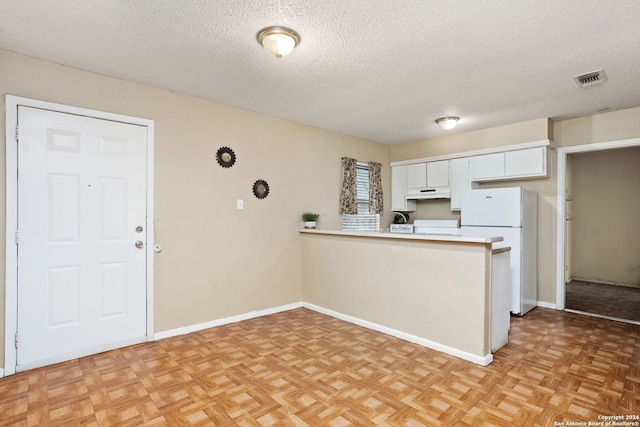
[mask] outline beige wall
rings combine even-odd
[[[156,241],[163,245],[163,251],[155,256],[155,328],[158,332],[299,301],[302,297],[302,260],[298,216],[304,209],[322,212],[324,225],[339,224],[338,205],[342,156],[351,156],[363,161],[377,161],[383,164],[385,204],[389,205],[389,150],[388,146],[170,92],[156,89],[10,53],[0,51],[0,90],[2,107],[7,94],[155,120],[155,211]],[[220,146],[230,146],[237,155],[237,164],[228,170],[218,167],[214,155]],[[266,179],[270,186],[270,194],[264,201],[254,198],[251,189],[255,179]],[[236,199],[244,199],[244,210],[236,210]],[[0,306],[0,319],[4,319],[4,299]],[[0,197],[4,198],[4,179],[0,187]],[[0,127],[4,136],[5,119],[1,119]],[[0,335],[4,334],[4,321],[0,321]],[[4,282],[0,287],[0,295],[4,298]],[[0,345],[0,361],[3,361],[3,345]],[[4,165],[5,148],[0,153]],[[0,268],[4,278],[4,262]],[[4,227],[0,233],[4,241]],[[4,219],[4,206],[0,213]]]
[[[572,261],[570,273],[573,278],[598,282],[640,287],[640,223],[639,219],[640,205],[640,195],[637,190],[640,179],[640,148],[632,148],[576,155],[571,155],[572,167],[572,201],[568,203],[572,213],[572,235],[570,257]]]
[[[451,205],[450,200],[444,199],[437,199],[433,200],[429,200],[417,201],[415,212],[409,212],[410,221],[416,219],[460,219],[460,211],[451,211]]]
[[[604,113],[573,119],[555,122],[553,128],[554,140],[558,146],[570,146],[588,144],[592,143],[614,141],[640,137],[640,107]]]

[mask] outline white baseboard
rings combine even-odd
[[[317,306],[313,304],[302,302],[302,307],[351,323],[392,336],[444,353],[484,366],[489,365],[493,360],[492,353],[485,356],[480,356],[457,349],[423,338],[374,323]]]
[[[0,368],[0,378],[3,378],[4,376],[4,369]]]
[[[555,303],[551,303],[543,301],[537,301],[537,306],[545,308],[553,309],[557,309],[557,305]]]
[[[186,334],[210,328],[241,321],[286,311],[302,307],[302,301],[290,304],[263,310],[255,311],[242,314],[230,317],[218,319],[202,323],[174,329],[158,332],[154,334],[154,339],[157,340]]]
[[[351,316],[347,315],[304,302],[297,302],[290,304],[264,310],[256,311],[179,328],[160,332],[154,334],[154,339],[157,340],[186,334],[223,325],[277,313],[295,309],[302,307],[351,323],[392,336],[444,353],[484,366],[490,364],[493,360],[492,354],[484,356],[480,356],[466,352],[423,338]]]

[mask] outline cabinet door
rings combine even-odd
[[[519,176],[540,176],[546,174],[546,147],[538,147],[534,148],[514,151],[505,152],[505,173],[506,177]]]
[[[431,188],[440,187],[449,187],[449,160],[444,160],[440,161],[430,162],[426,163],[426,179],[427,187]]]
[[[471,188],[471,182],[469,176],[469,158],[457,158],[451,160],[451,210],[460,210],[462,197],[463,192]]]
[[[505,153],[494,153],[484,155],[474,156],[470,158],[470,172],[471,180],[478,180],[496,178],[500,178],[505,176]]]
[[[407,166],[407,188],[423,188],[427,187],[427,167],[426,163],[418,163],[416,164],[411,164]]]
[[[395,166],[391,168],[391,211],[415,211],[416,206],[415,201],[409,201],[406,199],[407,187],[407,174],[408,166]]]

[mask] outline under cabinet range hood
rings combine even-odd
[[[416,199],[416,200],[433,199],[451,199],[451,188],[440,187],[438,188],[411,188],[407,190],[407,199],[411,200]]]

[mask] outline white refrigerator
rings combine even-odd
[[[532,309],[537,305],[537,193],[520,187],[480,189],[466,191],[462,197],[461,212],[461,234],[469,236],[502,236],[505,240],[493,244],[494,248],[507,246],[511,247],[510,266],[511,281],[510,312],[522,316]]]

